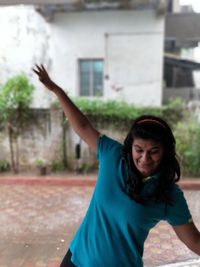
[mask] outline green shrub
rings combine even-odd
[[[183,119],[184,115],[184,103],[176,99],[170,102],[166,105],[159,107],[142,107],[136,106],[132,104],[129,104],[123,101],[104,101],[99,99],[89,100],[85,98],[74,98],[75,103],[89,118],[95,122],[101,122],[111,123],[118,127],[123,128],[129,126],[136,117],[146,114],[149,114],[162,117],[168,121],[172,127],[177,124],[177,122]]]
[[[44,160],[40,159],[37,159],[35,163],[38,168],[42,167],[46,165]]]
[[[176,138],[176,141],[177,153],[179,157],[182,169],[184,175],[195,176],[196,176],[200,175],[200,126],[197,121],[192,120],[189,122],[182,122],[178,123],[174,131],[174,134]]]
[[[83,162],[80,169],[80,172],[85,175],[86,174],[89,172],[89,167],[88,163],[84,162]]]
[[[20,74],[9,79],[7,81],[2,87],[0,91],[0,124],[6,124],[8,131],[8,138],[9,142],[10,152],[11,159],[10,166],[14,173],[18,173],[19,169],[19,154],[17,143],[17,140],[24,126],[30,118],[30,105],[32,101],[34,87],[29,81],[28,77],[24,74]],[[14,146],[16,146],[17,148],[15,151]]]
[[[0,160],[0,172],[5,172],[9,170],[9,162],[8,164],[7,160]]]
[[[63,162],[55,160],[52,160],[51,165],[51,171],[54,172],[60,171],[64,171],[65,169]]]

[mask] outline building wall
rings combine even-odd
[[[52,40],[51,45],[51,55],[53,63],[51,67],[51,71],[58,82],[73,95],[79,95],[78,63],[78,59],[89,58],[87,59],[97,58],[101,58],[105,60],[104,73],[104,99],[119,99],[128,101],[138,105],[161,105],[162,95],[162,89],[163,37],[163,24],[164,20],[162,16],[156,16],[155,11],[119,11],[85,12],[57,13],[54,19],[50,26]],[[113,87],[119,87],[123,89],[118,93],[113,90]]]
[[[53,95],[43,88],[43,87],[37,80],[31,69],[35,63],[43,63],[49,71],[53,79],[72,95],[76,97],[79,93],[78,59],[89,58],[101,58],[105,60],[104,77],[104,99],[120,99],[140,105],[161,105],[162,91],[162,73],[163,41],[164,35],[163,31],[164,17],[156,15],[156,12],[152,10],[130,11],[110,11],[70,12],[56,13],[53,22],[48,22],[31,6],[17,6],[13,7],[0,7],[0,30],[1,34],[0,51],[0,86],[9,78],[24,71],[29,76],[31,81],[36,87],[35,95],[32,107],[48,107],[50,102],[56,98]],[[118,87],[123,88],[119,93],[112,89]]]
[[[176,13],[180,13],[181,9],[180,2],[180,0],[173,0],[172,4],[173,2],[173,12]]]
[[[41,160],[49,165],[54,161],[61,161],[62,155],[62,114],[61,110],[53,109],[55,110],[43,109],[37,109],[32,111],[32,116],[27,122],[18,138],[13,140],[13,146],[14,158],[16,162],[17,154],[18,154],[19,159],[20,170],[27,169],[35,168],[37,160]],[[10,151],[10,147],[7,128],[1,125],[0,138],[0,146],[1,152],[0,157],[0,161],[5,160],[10,161],[11,156]]]
[[[35,76],[32,71],[33,64],[42,62],[48,66],[50,59],[49,52],[50,34],[48,25],[42,16],[39,15],[32,6],[11,6],[9,7],[0,7],[0,32],[1,36],[0,47],[0,86],[5,83],[7,79],[23,72],[28,75],[36,87],[35,95],[33,105],[35,107],[48,106],[49,100],[49,94],[47,94],[45,90],[41,90],[41,85],[35,78]]]
[[[56,163],[60,165],[63,163],[63,153],[65,148],[67,166],[68,170],[75,170],[80,168],[85,164],[90,168],[97,167],[97,162],[96,155],[88,146],[84,141],[81,141],[77,134],[72,129],[68,124],[65,133],[63,131],[63,113],[61,109],[36,109],[32,111],[32,116],[25,126],[22,132],[17,139],[17,146],[15,141],[14,144],[14,155],[15,161],[18,153],[19,170],[20,172],[25,171],[35,171],[37,166],[37,161],[41,161],[50,169],[53,164]],[[121,142],[123,142],[128,130],[119,130],[113,125],[107,122],[103,124],[99,125],[95,122],[92,122],[101,133],[112,137]],[[0,162],[5,160],[10,163],[11,154],[10,153],[10,148],[7,130],[1,126],[0,137],[0,147],[1,151],[0,156]],[[80,144],[80,158],[77,160],[76,149],[77,144]],[[63,141],[65,137],[65,146]]]
[[[32,6],[16,6],[14,7],[0,7],[0,31],[1,35],[0,50],[0,86],[4,84],[7,79],[22,72],[26,73],[36,88],[32,106],[36,108],[47,108],[50,102],[56,99],[53,95],[40,84],[32,70],[35,63],[43,63],[47,68],[52,78],[66,90],[72,96],[79,95],[78,59],[102,58],[105,62],[104,75],[104,99],[112,99],[125,100],[140,105],[160,105],[162,96],[161,86],[162,82],[163,34],[163,16],[159,16],[153,11],[113,11],[57,13],[53,21],[48,23]],[[62,151],[62,132],[60,112],[53,111],[45,113],[39,114],[39,123],[32,122],[18,139],[19,155],[19,162],[21,166],[34,166],[37,159],[44,159],[50,164],[53,160],[60,159]],[[69,128],[66,135],[66,146],[68,159],[70,164],[76,161],[75,148],[80,141],[73,131]],[[8,137],[6,130],[1,129],[0,136],[1,160],[10,159]],[[82,151],[81,160],[87,160],[95,161],[95,157],[82,141]],[[111,129],[101,130],[112,136],[116,133],[118,140],[122,134]],[[113,91],[113,87],[122,87],[120,92]]]
[[[0,30],[1,34],[0,51],[1,77],[1,83],[5,81],[11,75],[30,67],[30,62],[32,59],[34,53],[33,52],[36,48],[35,43],[37,39],[37,43],[42,42],[42,35],[46,30],[41,29],[39,32],[37,29],[37,19],[32,20],[28,19],[33,15],[35,18],[36,14],[32,9],[27,8],[15,7],[0,7]],[[37,34],[35,41],[33,37],[33,31]],[[41,48],[38,44],[39,51]],[[40,25],[43,27],[42,22]]]

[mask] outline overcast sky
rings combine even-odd
[[[195,12],[200,12],[200,0],[180,0],[180,4],[182,5],[186,5],[191,4],[192,5]]]

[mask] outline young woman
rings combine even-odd
[[[143,263],[142,259],[144,243],[151,228],[155,226],[160,220],[166,220],[173,228],[180,240],[186,244],[192,251],[200,255],[200,233],[194,224],[183,193],[176,183],[180,177],[180,167],[176,158],[175,141],[173,134],[169,126],[163,119],[153,116],[147,115],[137,118],[134,122],[125,140],[123,145],[112,139],[99,133],[91,124],[81,111],[75,106],[62,89],[51,80],[43,65],[37,66],[33,70],[38,76],[40,81],[50,90],[55,93],[61,104],[65,114],[76,133],[97,153],[97,157],[99,161],[99,170],[98,177],[94,192],[87,212],[83,221],[70,244],[69,249],[61,264],[61,267],[138,267],[142,267]]]

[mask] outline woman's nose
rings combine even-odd
[[[150,155],[148,154],[150,153],[144,153],[142,156],[142,161],[145,163],[150,161],[151,159]]]

